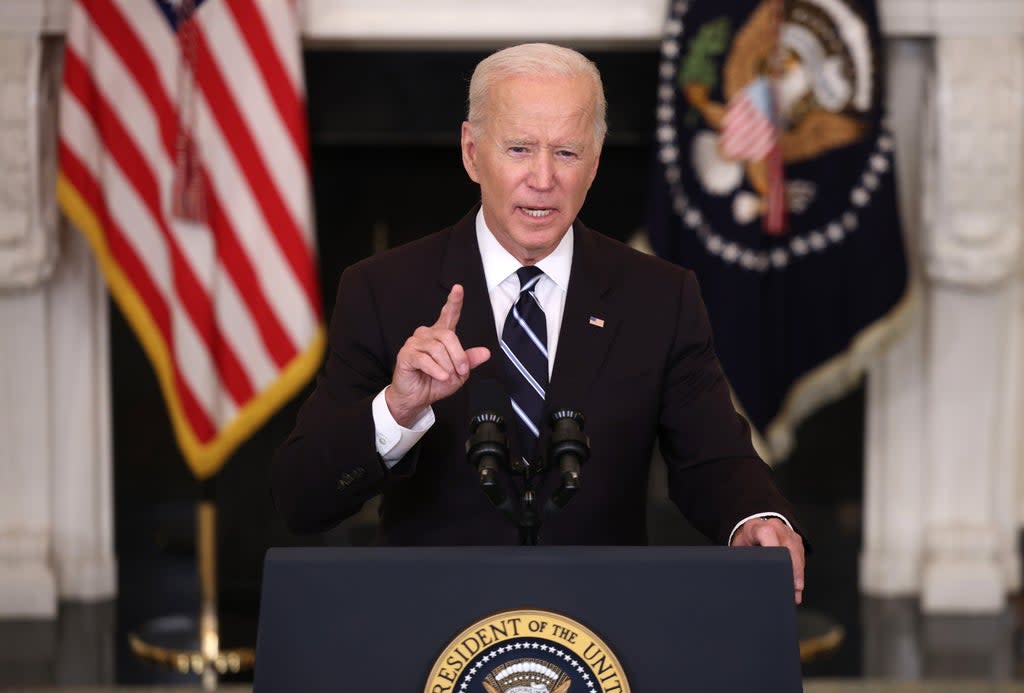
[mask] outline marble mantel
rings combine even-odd
[[[1024,515],[1024,477],[1021,473],[1022,307],[1020,247],[1024,220],[1024,3],[1019,0],[878,0],[888,49],[891,118],[898,141],[902,206],[921,309],[907,333],[870,369],[861,587],[874,595],[919,595],[928,611],[993,611],[1021,584],[1017,537]],[[7,174],[0,186],[0,380],[0,439],[10,442],[0,447],[0,616],[53,617],[58,599],[96,599],[112,595],[116,587],[113,550],[107,318],[103,284],[81,239],[58,218],[53,200],[55,97],[68,0],[4,0],[0,7],[0,163]],[[494,46],[520,40],[553,40],[586,47],[656,47],[669,0],[519,0],[300,0],[306,43],[317,48]]]

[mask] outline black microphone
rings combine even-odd
[[[466,443],[467,462],[477,469],[480,485],[492,504],[500,507],[505,500],[505,492],[498,478],[498,470],[508,462],[508,445],[503,416],[499,414],[503,393],[497,382],[486,378],[481,379],[473,378],[469,382],[471,411],[479,412],[470,421],[470,435]]]
[[[569,409],[559,409],[550,416],[551,433],[548,449],[548,458],[553,464],[557,464],[561,478],[560,486],[552,498],[552,502],[559,508],[563,508],[579,489],[581,481],[581,466],[589,459],[590,449],[589,438],[583,433],[584,419],[582,413]]]

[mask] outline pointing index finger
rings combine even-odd
[[[454,330],[457,325],[461,315],[464,297],[464,288],[459,284],[454,284],[434,326],[445,329]]]

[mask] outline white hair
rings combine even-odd
[[[600,73],[593,62],[575,50],[547,43],[532,43],[513,46],[494,53],[478,63],[470,80],[468,103],[468,120],[475,134],[479,130],[487,116],[491,89],[499,80],[516,76],[549,77],[585,77],[591,80],[595,103],[593,118],[595,141],[600,148],[607,131],[606,113],[607,105]]]

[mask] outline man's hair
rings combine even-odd
[[[607,131],[606,115],[607,105],[600,73],[594,63],[575,50],[547,43],[532,43],[513,46],[494,53],[483,60],[477,65],[470,81],[468,103],[468,120],[476,136],[487,117],[491,89],[498,81],[510,77],[524,76],[531,77],[588,77],[591,81],[595,98],[594,121],[595,141],[600,148]]]

